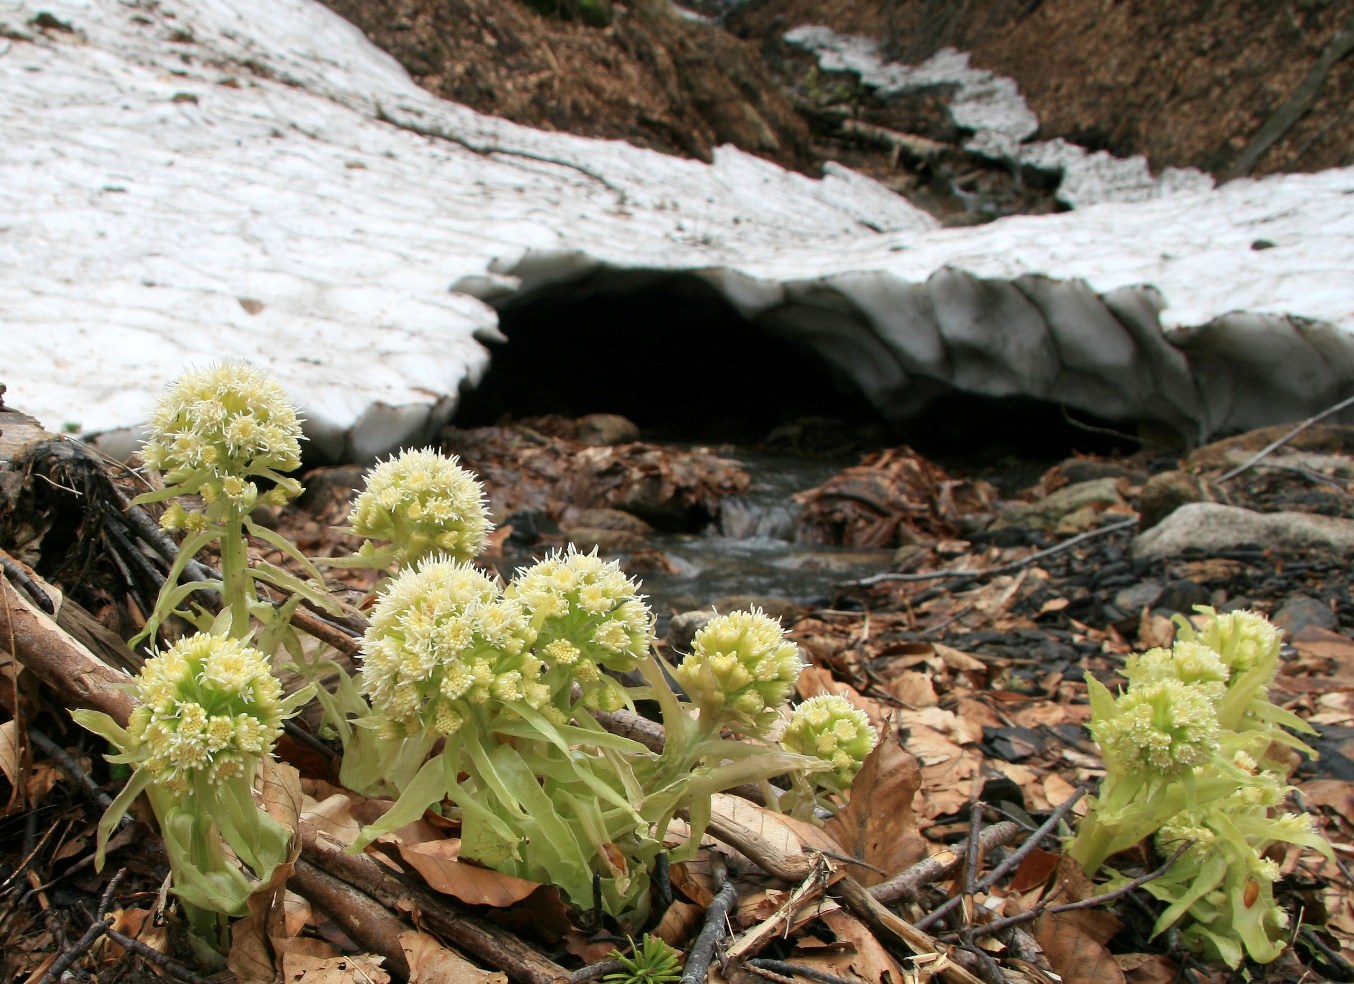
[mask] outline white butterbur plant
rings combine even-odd
[[[228,918],[244,914],[248,897],[290,856],[293,832],[266,813],[255,788],[286,719],[313,695],[344,752],[339,781],[360,794],[392,797],[394,806],[361,833],[355,850],[434,809],[459,824],[462,858],[561,888],[576,905],[599,904],[625,927],[641,926],[648,910],[649,873],[661,853],[693,854],[708,823],[715,792],[759,782],[776,804],[769,780],[789,777],[783,807],[808,817],[842,793],[875,739],[862,714],[831,701],[809,701],[791,718],[788,706],[803,664],[777,622],[758,611],[717,615],[696,635],[690,655],[673,668],[653,648],[654,618],[637,585],[613,563],[568,547],[524,568],[505,585],[474,566],[491,530],[481,485],[455,459],[427,449],[403,452],[372,468],[346,528],[364,540],[353,556],[325,563],[381,571],[355,675],[299,637],[290,620],[300,602],[340,612],[314,567],[287,540],[250,518],[257,504],[285,504],[302,490],[286,473],[300,462],[300,419],[275,383],[247,364],[228,363],[184,375],[158,405],[143,457],[165,482],[140,502],[168,502],[161,525],[183,536],[181,551],[141,638],[153,641],[174,616],[198,630],[152,654],[131,686],[139,703],[125,727],[102,713],[76,712],[77,721],[106,738],[134,774],[99,825],[100,863],[110,832],[138,795],[147,794],[170,852],[174,888],[199,935],[220,946]],[[667,736],[659,752],[603,728],[605,713],[633,710],[641,699],[658,704]],[[177,584],[193,555],[214,544],[220,549],[220,578]],[[263,540],[296,562],[305,578],[248,558],[250,539]],[[287,697],[270,664],[279,649],[312,685]],[[669,830],[679,816],[687,822],[685,837]],[[339,681],[331,690],[313,685],[328,675]],[[788,720],[781,744],[769,737]]]

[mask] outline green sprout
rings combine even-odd
[[[1200,606],[1197,627],[1177,615],[1178,637],[1171,649],[1157,648],[1130,658],[1126,664],[1127,687],[1116,696],[1088,674],[1092,734],[1103,751],[1106,775],[1066,852],[1092,874],[1112,856],[1150,837],[1161,854],[1181,853],[1164,875],[1145,884],[1145,890],[1167,904],[1153,930],[1158,933],[1182,923],[1182,939],[1197,950],[1237,968],[1244,956],[1261,963],[1272,961],[1282,952],[1288,917],[1272,895],[1279,868],[1265,853],[1274,844],[1294,844],[1330,853],[1329,845],[1313,829],[1310,816],[1278,812],[1286,796],[1289,765],[1273,755],[1273,747],[1312,751],[1286,728],[1311,734],[1311,726],[1271,702],[1267,692],[1278,671],[1281,633],[1258,613],[1241,611],[1225,614]]]
[[[610,973],[602,978],[603,984],[671,984],[681,979],[682,971],[678,951],[659,937],[645,934],[638,945],[630,941],[631,954],[627,956],[618,950],[612,950],[611,956],[622,965],[622,970]]]

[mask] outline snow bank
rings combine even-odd
[[[750,317],[808,341],[853,374],[883,413],[902,416],[938,387],[1044,396],[1107,415],[1162,420],[1192,436],[1306,414],[1331,401],[1354,376],[1354,170],[1279,179],[949,231],[880,186],[838,167],[816,182],[727,148],[708,166],[613,143],[532,131],[435,99],[349,25],[312,0],[0,0],[0,299],[8,402],[55,428],[100,435],[111,452],[125,451],[158,391],[185,366],[240,354],[275,373],[306,412],[310,436],[327,456],[361,460],[428,437],[453,413],[459,392],[482,376],[498,319],[488,302],[601,269],[691,270],[717,286]]]

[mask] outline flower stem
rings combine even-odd
[[[232,505],[225,520],[220,542],[223,585],[223,603],[230,613],[230,637],[243,638],[248,635],[250,618],[249,606],[253,580],[250,574],[247,552],[247,539],[244,532],[245,515],[240,507]]]

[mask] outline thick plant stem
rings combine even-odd
[[[250,618],[249,605],[253,582],[249,572],[247,549],[247,540],[244,534],[244,513],[238,506],[232,506],[226,519],[220,541],[224,605],[230,613],[230,636],[234,638],[244,638],[248,635]]]

